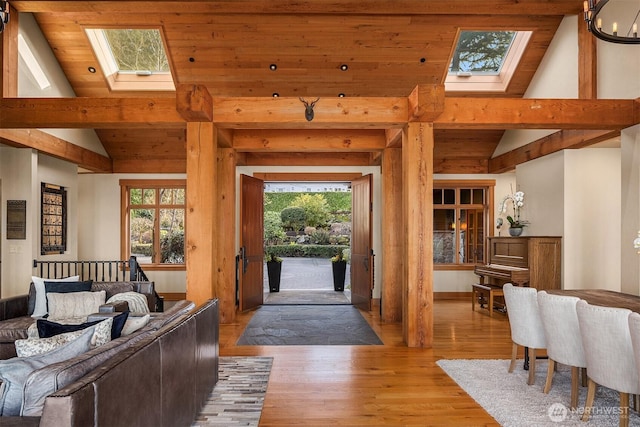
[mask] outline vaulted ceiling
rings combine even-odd
[[[462,30],[532,30],[532,37],[506,91],[498,93],[445,93],[446,97],[522,98],[564,15],[580,15],[582,2],[573,0],[543,2],[530,0],[446,1],[414,0],[381,1],[343,0],[129,1],[62,1],[12,0],[10,5],[20,12],[32,12],[77,96],[93,98],[176,98],[175,92],[110,91],[84,30],[88,28],[161,28],[175,83],[204,85],[213,98],[271,97],[274,92],[282,97],[334,99],[341,93],[350,100],[371,97],[407,97],[417,85],[443,85],[458,32]],[[242,153],[245,164],[282,164],[284,158],[289,164],[330,163],[334,158],[335,164],[360,163],[376,163],[376,156],[360,152],[334,152],[331,138],[355,139],[370,137],[372,132],[387,142],[393,138],[393,128],[362,131],[303,129],[293,132],[283,130],[280,136],[296,140],[284,148],[265,154],[264,145],[265,135],[275,139],[278,129],[244,131],[226,128],[226,139]],[[127,125],[127,117],[122,117],[122,127],[95,128],[112,162],[112,171],[144,171],[144,162],[154,158],[157,172],[184,169],[186,128],[156,126],[143,129]],[[487,173],[489,161],[505,129],[435,129],[435,172],[464,173]],[[295,150],[297,140],[303,148],[305,137],[321,141],[312,154]],[[270,64],[277,64],[277,71],[270,70]],[[348,64],[347,72],[340,69],[342,64]]]

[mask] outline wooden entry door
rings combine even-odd
[[[241,192],[240,201],[240,262],[238,267],[239,271],[239,296],[240,312],[255,308],[263,304],[263,258],[264,254],[263,241],[263,212],[264,184],[262,180],[241,174],[240,181]]]
[[[352,225],[351,248],[351,300],[353,305],[361,309],[370,311],[373,287],[373,263],[372,240],[371,234],[372,228],[372,175],[367,175],[352,181]]]

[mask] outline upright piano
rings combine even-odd
[[[473,298],[481,298],[480,302],[482,307],[488,300],[484,291],[488,294],[494,289],[500,290],[504,284],[509,283],[519,286],[530,286],[539,290],[548,289],[561,289],[561,237],[551,237],[528,236],[524,237],[487,237],[487,244],[489,252],[488,264],[476,265],[473,272],[479,276],[479,283],[473,287]],[[499,308],[505,307],[503,301],[496,300],[495,305]],[[496,294],[501,296],[501,291]]]

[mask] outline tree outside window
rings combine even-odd
[[[185,186],[184,181],[129,181],[121,183],[125,208],[124,217],[126,225],[125,234],[126,247],[128,252],[127,256],[135,256],[140,264],[149,266],[175,265],[184,266],[185,258],[184,242],[185,232]]]

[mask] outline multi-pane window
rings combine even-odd
[[[184,266],[185,258],[184,242],[185,234],[185,195],[186,185],[184,181],[177,180],[173,181],[121,181],[121,187],[123,195],[123,206],[124,240],[126,244],[127,256],[136,256],[140,264],[155,266],[164,265],[177,265]]]
[[[457,182],[434,181],[433,200],[434,211],[433,220],[433,243],[434,265],[454,265],[484,263],[484,250],[485,232],[488,228],[489,220],[488,216],[490,195],[493,190],[493,184],[486,182]]]

